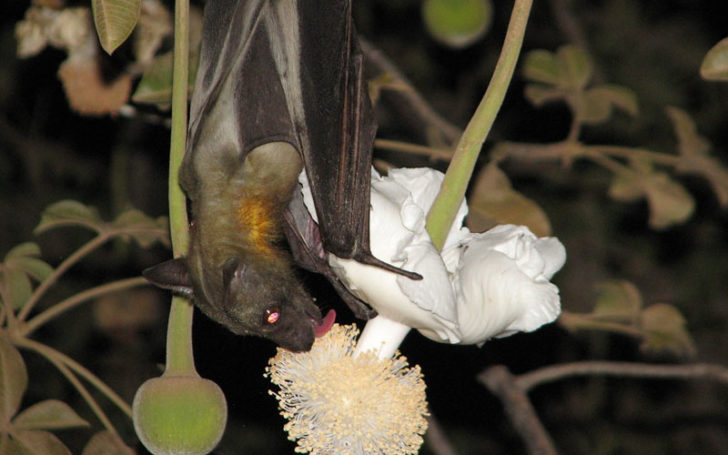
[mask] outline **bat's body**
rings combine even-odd
[[[313,342],[315,329],[321,324],[321,313],[293,274],[289,252],[280,246],[285,237],[296,262],[302,267],[327,275],[357,316],[367,318],[375,313],[345,289],[328,268],[325,258],[327,252],[417,278],[373,257],[369,250],[369,191],[372,142],[376,130],[363,78],[362,60],[351,21],[349,0],[209,0],[206,4],[200,62],[191,104],[188,147],[181,169],[181,183],[192,204],[191,246],[187,257],[163,263],[144,274],[158,285],[188,293],[204,312],[236,333],[261,335],[293,351],[308,350]],[[304,167],[309,178],[319,223],[314,223],[301,201],[297,178]]]

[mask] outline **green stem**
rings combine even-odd
[[[188,241],[186,201],[179,185],[179,170],[186,147],[189,40],[189,0],[175,0],[175,29],[172,104],[172,115],[169,182],[168,192],[172,242],[174,256],[179,257],[187,251]],[[167,337],[166,367],[165,374],[197,374],[195,370],[192,347],[192,331],[193,307],[189,302],[179,297],[173,297],[169,317]]]
[[[52,274],[47,277],[35,290],[27,303],[18,315],[17,319],[21,321],[25,320],[32,309],[44,295],[48,288],[52,286],[64,272],[84,257],[104,243],[111,237],[107,234],[99,234],[69,256],[55,268]]]
[[[615,322],[600,321],[591,319],[588,315],[583,315],[576,313],[562,312],[558,320],[558,323],[570,330],[592,330],[616,333],[639,338],[644,336],[643,332],[633,326]]]
[[[28,321],[27,324],[18,330],[18,334],[26,337],[45,323],[66,311],[80,304],[103,295],[135,287],[149,284],[148,281],[141,277],[137,277],[108,283],[92,288],[86,290],[70,297],[56,304]]]
[[[680,164],[681,160],[680,156],[648,150],[640,148],[635,148],[607,145],[590,145],[581,147],[586,151],[595,151],[604,154],[627,159],[632,158],[638,158],[662,165],[675,167]]]
[[[386,139],[376,139],[373,145],[377,148],[386,150],[403,152],[416,155],[421,155],[429,157],[432,160],[438,159],[448,161],[452,158],[452,150],[448,148],[438,148],[426,146],[399,141]]]
[[[172,299],[172,306],[170,310],[167,332],[166,361],[166,365],[164,373],[165,376],[197,376],[194,362],[192,340],[192,322],[193,308],[188,301],[183,298],[175,295]]]
[[[484,96],[460,139],[448,169],[439,194],[428,214],[427,221],[427,229],[435,246],[440,250],[443,246],[460,204],[463,199],[480,151],[501,106],[513,74],[522,44],[528,18],[533,0],[516,0],[502,49],[491,80]]]
[[[680,156],[657,152],[641,148],[607,145],[585,145],[578,142],[568,140],[549,144],[540,144],[509,142],[501,142],[494,147],[493,153],[503,157],[511,157],[532,160],[566,160],[578,158],[601,156],[611,159],[612,157],[621,158],[627,160],[635,158],[666,166],[675,167],[679,165],[682,159]]]
[[[188,74],[189,48],[189,0],[176,0],[175,9],[175,30],[173,74],[171,135],[170,148],[170,169],[168,191],[172,244],[175,258],[187,252],[188,241],[186,200],[179,184],[179,170],[184,154],[186,146]]]
[[[47,359],[57,367],[82,396],[106,428],[111,432],[118,435],[115,429],[106,415],[98,404],[76,376],[77,373],[95,387],[128,416],[131,418],[131,407],[119,396],[102,381],[87,369],[74,360],[62,353],[50,347],[26,338],[13,339],[13,343],[21,347],[34,351]]]

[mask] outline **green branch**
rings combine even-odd
[[[61,373],[67,378],[85,400],[104,426],[111,432],[118,436],[118,434],[108,418],[96,401],[75,375],[78,374],[95,387],[128,416],[131,417],[131,407],[117,394],[95,375],[77,362],[64,354],[48,346],[26,338],[13,338],[13,343],[20,347],[34,351],[47,359],[58,368]]]
[[[18,315],[17,319],[21,321],[25,320],[34,306],[35,306],[45,293],[58,279],[64,273],[73,265],[80,261],[84,257],[104,243],[111,237],[107,234],[99,234],[81,247],[69,256],[54,269],[53,273],[46,278],[35,290],[26,304]]]
[[[147,280],[141,277],[137,277],[108,283],[89,289],[74,295],[54,305],[48,309],[34,317],[18,330],[18,334],[22,336],[27,336],[44,324],[50,320],[76,306],[90,300],[106,294],[123,290],[135,287],[150,284]]]
[[[526,26],[533,0],[516,0],[513,9],[503,47],[491,80],[484,96],[461,137],[449,166],[439,194],[427,216],[427,229],[435,246],[441,249],[463,199],[481,148],[492,126],[503,101],[514,71],[521,49]]]
[[[186,252],[189,241],[187,227],[186,199],[179,185],[179,170],[186,147],[188,73],[189,48],[189,0],[175,0],[175,32],[172,101],[172,119],[170,153],[170,169],[168,193],[172,243],[174,256],[179,257]],[[179,297],[173,297],[169,317],[167,337],[166,366],[165,374],[196,374],[193,357],[191,332],[193,316],[193,306],[187,301]]]

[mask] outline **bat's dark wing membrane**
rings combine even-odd
[[[193,95],[191,100],[187,147],[181,173],[182,184],[188,194],[200,194],[191,187],[202,184],[195,175],[215,175],[209,168],[214,167],[219,171],[236,169],[250,151],[259,145],[276,141],[288,142],[300,150],[298,139],[284,88],[286,81],[279,74],[280,62],[275,62],[276,42],[266,23],[271,14],[271,2],[263,0],[213,0],[205,5],[202,45]]]
[[[373,143],[376,127],[364,77],[363,58],[358,43],[351,16],[351,0],[329,1],[301,0],[298,7],[301,77],[306,127],[298,130],[308,133],[303,140],[305,165],[315,203],[323,245],[326,251],[340,257],[353,259],[414,278],[421,278],[416,274],[405,271],[377,259],[370,253],[369,236],[370,186]]]

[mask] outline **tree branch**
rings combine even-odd
[[[702,363],[679,365],[663,365],[628,362],[596,361],[582,361],[549,366],[518,376],[511,374],[505,366],[499,365],[488,368],[478,375],[478,380],[500,399],[503,404],[506,414],[517,432],[525,443],[530,454],[548,455],[557,453],[552,441],[538,417],[527,395],[530,390],[539,385],[575,376],[602,375],[656,379],[699,379],[716,381],[728,385],[728,368],[721,365]]]
[[[462,133],[460,129],[446,120],[437,113],[382,51],[363,38],[359,37],[360,45],[368,63],[372,65],[379,72],[387,73],[391,77],[397,80],[410,89],[397,91],[398,101],[404,106],[396,106],[405,109],[410,115],[399,116],[405,119],[413,116],[421,123],[439,132],[446,141],[453,146],[459,139]],[[420,130],[425,131],[427,127]]]
[[[428,423],[428,429],[425,435],[426,442],[430,450],[437,455],[457,455],[457,453],[454,449],[444,430],[437,419],[430,410],[430,414],[427,419]]]
[[[515,380],[518,388],[526,392],[539,385],[574,376],[599,375],[660,379],[703,379],[717,381],[728,385],[728,368],[720,365],[702,363],[679,365],[660,365],[643,363],[600,361],[585,361],[549,366],[518,376]]]
[[[502,401],[506,414],[517,432],[525,443],[529,453],[533,455],[554,455],[558,453],[550,436],[539,419],[524,390],[517,384],[517,377],[511,374],[505,366],[499,365],[489,368],[478,375],[478,380]]]

